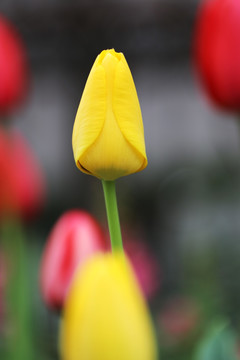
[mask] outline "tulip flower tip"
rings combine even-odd
[[[73,151],[76,164],[81,171],[87,174],[93,175],[103,180],[110,181],[115,180],[120,177],[141,171],[147,166],[147,161],[145,148],[144,133],[141,111],[135,86],[130,70],[123,54],[112,49],[108,49],[101,52],[94,63],[86,83],[78,109],[73,129]]]

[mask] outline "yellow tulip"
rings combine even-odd
[[[78,168],[85,173],[92,175],[104,180],[114,180],[122,176],[137,172],[143,169],[147,166],[147,160],[145,148],[144,133],[141,111],[135,86],[130,70],[123,54],[117,53],[113,49],[102,51],[95,61],[86,83],[79,106],[74,124],[72,141],[75,161]]]
[[[115,254],[106,254],[98,255],[89,260],[75,275],[64,309],[60,343],[63,360],[153,360],[157,359],[157,354],[155,338],[152,325],[148,311],[142,295],[137,284],[131,268],[122,252]]]

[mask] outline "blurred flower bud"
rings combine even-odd
[[[240,38],[240,4],[239,0],[206,0],[200,5],[196,22],[196,30],[194,40],[194,57],[196,68],[203,83],[210,97],[217,105],[229,110],[240,111]]]
[[[178,297],[180,298],[174,298],[168,301],[163,308],[158,318],[158,322],[160,329],[162,333],[162,341],[167,343],[171,345],[177,344],[181,342],[186,339],[190,339],[190,335],[193,336],[199,324],[200,320],[200,310],[197,304],[193,300],[186,298]]]
[[[114,180],[119,177],[143,170],[147,165],[147,161],[145,149],[144,132],[140,107],[133,79],[130,70],[123,54],[117,53],[113,49],[102,51],[95,61],[90,73],[80,102],[75,121],[73,131],[73,151],[76,164],[79,169],[85,173],[92,175],[105,180]]]
[[[43,206],[45,198],[45,181],[42,170],[38,161],[33,154],[33,150],[29,146],[26,141],[20,133],[15,131],[11,133],[10,144],[10,150],[12,159],[12,163],[14,163],[14,192],[17,205],[17,209],[19,214],[26,219],[32,218]]]
[[[30,148],[25,140],[19,132],[10,132],[6,133],[2,130],[0,130],[0,217],[10,215],[19,216],[24,219],[28,219],[34,215],[42,207],[45,196],[45,185],[42,172],[38,163]]]
[[[4,115],[10,111],[25,98],[27,91],[29,76],[25,50],[24,46],[16,29],[0,14],[0,114]]]
[[[145,243],[140,239],[135,238],[125,239],[125,245],[124,247],[125,251],[128,256],[132,266],[141,289],[143,293],[148,300],[152,299],[156,294],[160,287],[161,280],[161,276],[160,267],[158,262],[156,258]]]
[[[40,283],[41,291],[44,301],[50,308],[57,309],[61,309],[74,273],[77,267],[82,265],[85,260],[97,252],[106,250],[106,246],[101,228],[92,216],[84,211],[72,210],[63,214],[58,220],[50,234],[45,247],[41,263],[40,272]]]
[[[77,360],[82,359],[97,360],[101,359],[108,360],[153,360],[157,358],[156,342],[152,325],[146,305],[137,284],[131,268],[123,254],[107,254],[94,257],[86,263],[76,274],[71,285],[69,293],[66,299],[64,310],[60,341],[62,356],[63,360]]]
[[[0,130],[0,220],[4,216],[17,212],[17,206],[15,197],[14,178],[14,171],[13,162],[11,158],[9,141],[8,134],[1,129]]]

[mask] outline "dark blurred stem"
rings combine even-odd
[[[6,360],[32,360],[34,359],[32,338],[33,339],[30,322],[31,318],[31,305],[29,279],[29,275],[27,249],[25,242],[25,238],[21,224],[18,221],[8,220],[1,224],[1,239],[3,243],[3,251],[6,258],[7,269],[7,279],[6,304],[7,310],[6,319],[7,337],[6,342],[7,346],[6,353]]]
[[[102,180],[105,201],[107,214],[109,231],[111,240],[112,251],[115,252],[123,251],[123,247],[122,240],[120,224],[118,211],[116,194],[115,183],[114,181],[106,181]]]

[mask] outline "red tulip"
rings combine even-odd
[[[25,218],[31,218],[42,208],[45,198],[45,183],[40,165],[26,141],[19,132],[12,132],[10,139],[10,143],[11,165],[13,169],[14,182],[13,186],[17,210],[20,215]]]
[[[55,225],[48,239],[43,255],[40,268],[40,286],[42,295],[45,302],[50,308],[57,309],[61,309],[63,305],[68,289],[76,268],[82,265],[85,260],[97,252],[106,251],[107,247],[103,233],[98,224],[93,217],[84,211],[76,210],[71,210],[62,215]]]
[[[5,215],[7,215],[10,213],[16,213],[16,204],[15,197],[13,189],[14,189],[14,183],[13,166],[11,162],[10,149],[8,136],[4,131],[0,130],[0,218]]]
[[[194,57],[196,68],[209,96],[217,105],[229,110],[240,111],[240,0],[205,0],[199,7],[198,15],[196,21],[196,29],[194,39]]]
[[[16,29],[4,17],[0,15],[0,114],[6,114],[25,98],[27,91],[29,76],[25,49],[21,39]]]
[[[0,217],[8,215],[20,216],[22,218],[30,218],[40,209],[44,201],[45,187],[42,173],[39,165],[30,148],[19,132],[11,132],[7,133],[0,129]]]

